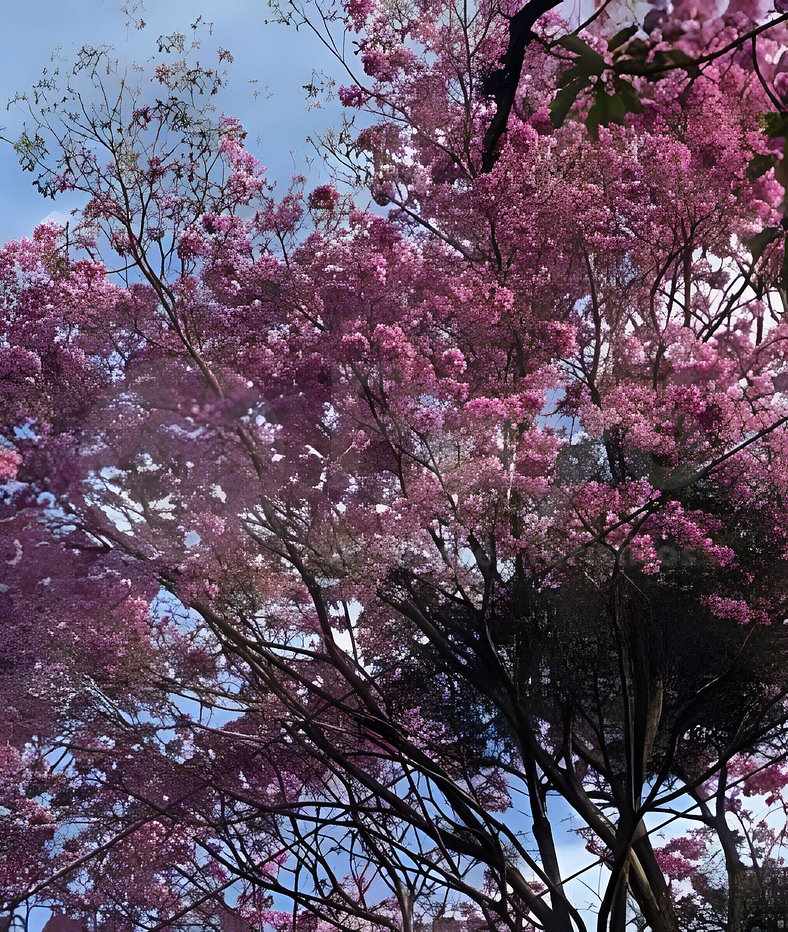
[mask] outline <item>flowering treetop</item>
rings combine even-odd
[[[781,649],[786,607],[786,278],[784,253],[785,15],[750,3],[652,9],[642,23],[620,28],[605,9],[575,29],[549,5],[351,3],[320,18],[293,6],[289,15],[355,37],[340,99],[365,125],[332,146],[345,178],[304,195],[302,179],[278,198],[231,117],[214,122],[193,101],[222,80],[216,71],[188,63],[177,39],[154,92],[102,74],[104,58],[86,51],[76,72],[103,93],[91,99],[70,84],[65,101],[43,84],[18,150],[44,191],[79,190],[89,198],[69,231],[48,224],[0,251],[4,613],[1,687],[9,705],[0,786],[9,813],[6,909],[40,898],[109,928],[288,923],[277,896],[297,904],[291,921],[411,929],[417,915],[452,896],[474,905],[491,928],[587,929],[561,870],[549,799],[563,797],[610,878],[598,905],[598,929],[623,929],[629,902],[651,929],[672,932],[704,913],[674,885],[695,876],[694,897],[714,884],[698,863],[718,845],[728,873],[724,923],[736,919],[738,876],[776,854],[772,826],[745,853],[725,813],[781,787],[785,685]],[[704,833],[655,850],[643,818],[694,799]],[[508,826],[513,806],[530,825],[527,839]],[[389,214],[363,207],[362,188]]]

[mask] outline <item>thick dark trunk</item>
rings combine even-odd
[[[726,932],[745,932],[746,909],[748,894],[752,892],[753,880],[752,874],[737,858],[736,864],[727,865],[728,885],[728,910]]]
[[[613,898],[610,914],[609,928],[611,932],[626,932],[627,926],[627,915],[628,869],[625,868],[618,882]]]
[[[545,927],[545,932],[562,932],[562,930],[573,930],[577,927],[572,921],[569,905],[563,890],[562,878],[550,822],[547,815],[544,794],[539,784],[535,763],[531,759],[526,765],[528,774],[527,778],[532,814],[532,826],[533,834],[539,850],[543,870],[552,885],[550,900],[555,923],[549,930]]]
[[[483,148],[481,171],[485,173],[490,172],[496,164],[498,145],[507,128],[509,116],[514,103],[521,76],[526,48],[533,38],[532,29],[538,19],[551,9],[559,5],[560,0],[528,0],[520,10],[509,19],[509,39],[506,51],[501,60],[501,67],[486,79],[487,89],[495,99],[496,109],[492,121],[485,134]]]
[[[718,819],[715,828],[724,855],[728,884],[727,932],[743,932],[746,918],[746,903],[748,896],[752,891],[753,883],[755,879],[753,871],[745,866],[740,859],[735,835],[727,824],[724,813]]]
[[[643,876],[639,889],[633,884],[632,892],[644,917],[653,932],[682,932],[679,927],[671,894],[663,874],[656,860],[654,852],[647,835],[645,834],[634,842],[633,849],[642,868]]]

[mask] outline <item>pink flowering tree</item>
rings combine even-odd
[[[338,95],[359,124],[326,141],[337,181],[305,194],[302,178],[280,197],[244,145],[244,128],[199,104],[224,82],[223,69],[198,64],[182,36],[165,38],[152,84],[131,85],[101,51],[85,49],[65,89],[41,82],[16,149],[43,192],[81,191],[86,202],[67,229],[50,224],[0,250],[0,472],[2,487],[0,686],[7,708],[0,765],[3,848],[11,852],[0,901],[10,924],[38,903],[87,928],[406,929],[441,911],[464,910],[486,929],[622,932],[630,920],[655,932],[739,928],[766,875],[781,864],[785,738],[787,287],[785,256],[786,14],[749,2],[653,7],[641,23],[622,23],[613,3],[580,24],[564,22],[550,3],[456,5],[439,0],[398,8],[356,1],[329,9],[289,8],[283,16],[315,28],[346,70]],[[567,809],[604,877],[591,919],[560,858]],[[652,827],[668,817],[675,832],[660,840]]]
[[[709,783],[692,792],[695,827],[657,847],[657,857],[672,886],[681,925],[687,928],[717,928],[736,923],[740,926],[768,898],[772,888],[779,887],[784,861],[786,822],[784,786],[786,781],[784,760],[776,761],[772,753],[757,756],[741,755],[730,760]]]

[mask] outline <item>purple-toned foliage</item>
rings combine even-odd
[[[0,250],[0,692],[6,712],[0,727],[0,910],[20,918],[31,904],[51,907],[50,929],[405,929],[454,910],[487,929],[589,930],[586,897],[562,870],[566,812],[603,870],[596,929],[620,932],[629,918],[654,932],[739,928],[761,879],[782,865],[785,819],[788,341],[784,141],[788,127],[787,15],[752,0],[655,6],[631,29],[607,3],[577,29],[544,4],[349,1],[343,8],[287,7],[286,20],[355,41],[338,96],[358,122],[325,142],[337,178],[307,193],[301,178],[281,197],[247,149],[242,125],[201,105],[225,77],[193,60],[182,36],[165,40],[151,86],[130,84],[99,51],[85,49],[65,89],[39,84],[17,150],[44,192],[81,191],[87,200],[67,229],[50,224]]]

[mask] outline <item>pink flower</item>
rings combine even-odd
[[[4,448],[0,448],[0,481],[11,481],[15,479],[20,465],[22,461],[22,457],[17,451]]]

